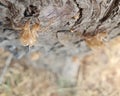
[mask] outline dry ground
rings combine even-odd
[[[120,44],[120,37],[115,37],[117,38],[113,39],[107,43],[106,43],[102,46],[98,48],[94,47],[92,48],[93,50],[81,60],[77,57],[74,58],[74,61],[79,63],[80,65],[79,73],[77,78],[77,82],[75,86],[66,86],[67,84],[66,85],[67,82],[59,80],[55,73],[52,73],[51,71],[43,69],[37,69],[28,64],[26,60],[24,59],[18,60],[12,59],[10,65],[7,70],[3,79],[3,81],[1,85],[0,86],[0,96],[120,96],[120,58],[119,60],[120,54],[120,50],[119,52]],[[5,66],[6,60],[7,62],[11,54],[3,49],[1,47],[0,52],[0,70],[2,74],[2,71]],[[31,55],[31,59],[34,60],[38,59],[39,55],[35,53]]]

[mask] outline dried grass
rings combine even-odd
[[[119,73],[120,68],[119,49],[120,45],[119,43],[120,39],[118,36],[117,38],[112,40],[108,43],[106,47],[102,47],[98,49],[100,50],[94,50],[89,54],[84,57],[80,62],[81,65],[77,82],[77,85],[73,87],[61,87],[59,83],[58,84],[58,79],[55,74],[47,70],[41,69],[36,69],[24,64],[24,62],[18,62],[12,61],[11,65],[8,69],[6,74],[5,75],[4,81],[2,85],[0,85],[0,96],[119,96],[120,94],[119,92],[120,88],[120,83],[119,85],[120,77],[120,71]],[[1,62],[4,62],[0,64],[3,68],[4,66],[5,60],[9,55],[9,53],[4,51],[1,48]],[[4,61],[3,59],[4,57]]]

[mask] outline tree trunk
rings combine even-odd
[[[91,48],[91,47],[96,46],[98,47],[105,42],[107,42],[112,38],[117,37],[120,33],[120,0],[0,0],[0,47],[2,47],[11,52],[14,56],[16,58],[20,59],[24,57],[25,58],[29,59],[28,62],[33,65],[38,67],[38,66],[42,67],[47,68],[58,74],[62,75],[65,78],[69,77],[74,82],[73,78],[79,70],[79,65],[77,60],[76,62],[76,58],[78,55],[79,59],[79,60],[85,56],[86,54],[90,52]],[[37,25],[38,23],[40,28],[35,33],[30,35],[35,35],[35,38],[31,37],[30,36],[26,37],[27,43],[26,45],[23,45],[20,39],[24,35],[22,35],[26,29],[25,25],[27,21],[31,21],[30,22],[28,29],[32,30],[32,26],[37,23]],[[40,58],[36,61],[32,61],[30,58],[30,54],[34,52],[36,52],[40,53]],[[33,42],[29,40],[36,40],[36,41],[31,47],[29,42]],[[105,32],[105,35],[101,35],[102,33],[104,34]],[[93,45],[92,42],[96,42]],[[38,34],[38,36],[36,35],[34,34]]]

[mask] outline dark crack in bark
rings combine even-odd
[[[111,0],[111,3],[105,12],[103,17],[99,20],[101,23],[105,22],[110,16],[113,11],[118,5],[120,1],[120,0]]]

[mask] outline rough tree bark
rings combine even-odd
[[[0,47],[2,47],[11,52],[14,56],[14,57],[19,59],[23,57],[27,58],[29,63],[34,64],[32,65],[48,68],[57,73],[63,76],[68,77],[73,79],[73,77],[77,75],[76,74],[79,68],[79,64],[74,60],[76,55],[80,57],[78,58],[81,58],[91,50],[89,46],[88,45],[95,41],[90,40],[92,41],[86,40],[89,38],[93,38],[98,34],[104,33],[107,34],[105,37],[103,37],[102,41],[99,40],[96,44],[100,42],[105,42],[109,41],[111,38],[115,37],[120,34],[120,0],[0,0]],[[21,34],[19,30],[15,30],[20,26],[23,26],[28,19],[32,19],[30,21],[31,25],[37,22],[40,24],[40,31],[39,29],[38,34],[37,43],[33,45],[35,46],[23,46],[20,41],[20,34]],[[40,52],[41,54],[40,59],[34,62],[29,59],[29,55],[33,52]],[[12,26],[14,23],[14,27]],[[89,41],[89,44],[87,44],[88,42]]]

